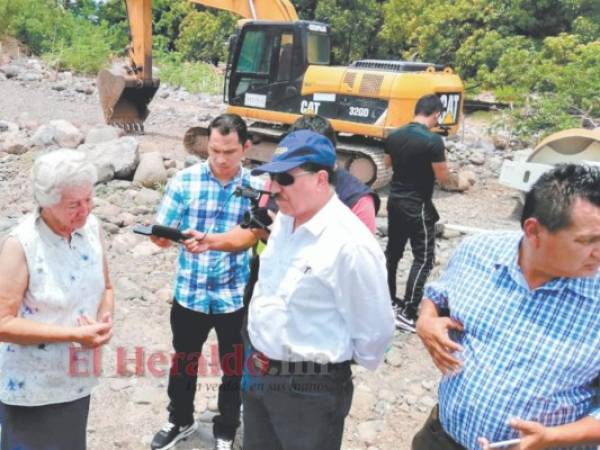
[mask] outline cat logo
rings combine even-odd
[[[274,150],[274,155],[280,155],[286,152],[287,152],[288,148],[286,147],[277,147],[275,151]]]
[[[315,115],[319,113],[320,102],[303,100],[300,107],[300,111],[302,114]]]
[[[444,108],[438,122],[441,125],[453,125],[458,121],[459,117],[459,113],[460,101],[461,97],[460,94],[438,94]]]

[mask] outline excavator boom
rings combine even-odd
[[[288,0],[195,0],[189,1],[205,6],[228,11],[238,15],[245,19],[260,20],[266,20],[286,22],[293,22],[299,19],[296,11],[292,3]]]
[[[160,80],[152,77],[152,0],[125,0],[131,41],[128,49],[129,65],[122,69],[105,69],[98,74],[97,84],[101,106],[107,123],[122,127],[129,131],[143,131],[143,124],[149,113],[148,106],[159,86]],[[293,22],[299,20],[296,11],[290,0],[189,0],[190,2],[235,13],[245,19]]]
[[[101,106],[107,123],[121,127],[129,131],[143,131],[143,123],[149,113],[148,106],[159,86],[160,80],[152,78],[152,0],[125,0],[131,41],[128,49],[129,65],[123,69],[103,70],[98,75],[97,84]]]

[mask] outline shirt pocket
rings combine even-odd
[[[281,281],[277,290],[280,295],[288,302],[292,294],[297,294],[305,290],[309,290],[312,285],[311,281],[314,277],[312,265],[305,259],[297,259],[292,260]]]

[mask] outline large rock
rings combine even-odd
[[[471,171],[465,170],[459,172],[454,178],[453,180],[448,183],[442,184],[441,188],[446,191],[457,192],[462,192],[468,190],[476,181],[476,175]]]
[[[6,76],[8,78],[14,78],[19,76],[24,70],[22,66],[14,64],[6,64],[1,66],[0,67],[0,72],[3,72]]]
[[[85,138],[85,144],[97,144],[114,140],[119,138],[123,135],[123,131],[118,128],[106,125],[99,125],[92,128],[87,134]]]
[[[56,145],[67,148],[76,148],[83,140],[83,134],[72,124],[65,120],[54,120],[47,124],[40,126],[34,133],[31,139],[34,146],[43,147],[51,145]]]
[[[3,151],[9,154],[14,154],[18,155],[26,153],[30,147],[29,143],[26,137],[16,132],[12,132],[10,133],[5,133],[0,136],[0,151]]]
[[[39,127],[33,134],[31,138],[32,145],[39,147],[43,147],[55,144],[54,138],[55,134],[55,128],[47,124],[46,124]]]
[[[140,156],[140,162],[134,176],[133,181],[149,188],[156,188],[156,187],[166,183],[167,179],[167,173],[164,166],[162,157],[159,152],[151,152],[149,153],[145,153]]]
[[[19,80],[27,82],[40,81],[43,79],[43,74],[39,72],[31,71],[27,71],[20,73],[17,77]]]
[[[482,152],[478,151],[473,151],[469,156],[469,160],[472,164],[477,165],[483,165],[485,162],[486,158],[484,154]]]
[[[127,136],[114,140],[94,145],[83,144],[78,147],[78,150],[83,151],[91,162],[99,169],[107,165],[111,165],[114,169],[114,177],[120,179],[131,179],[139,162],[139,142],[133,137]]]
[[[55,131],[54,139],[59,146],[63,147],[72,148],[76,148],[83,140],[83,134],[79,130],[79,129],[69,122],[65,120],[54,120],[49,123],[50,126],[54,127]]]

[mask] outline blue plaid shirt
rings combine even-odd
[[[227,231],[242,221],[244,213],[251,208],[250,200],[232,195],[237,186],[262,188],[263,181],[250,175],[249,169],[241,168],[237,175],[224,186],[214,177],[207,162],[203,162],[180,171],[169,183],[156,217],[156,223],[185,230],[194,229],[203,232],[221,233]],[[182,245],[179,252],[174,296],[177,302],[184,307],[198,312],[219,314],[233,312],[243,307],[243,292],[249,276],[249,251],[237,252],[224,252],[210,251],[199,254],[188,253]]]
[[[569,423],[590,415],[600,420],[600,411],[593,383],[600,373],[600,274],[587,278],[556,278],[531,292],[517,263],[522,233],[504,233],[478,235],[466,239],[453,254],[444,273],[438,280],[427,285],[424,296],[432,300],[440,310],[449,310],[450,316],[464,325],[464,332],[454,337],[464,348],[462,356],[464,367],[458,374],[443,377],[439,390],[440,418],[444,429],[458,442],[470,450],[479,450],[476,437],[483,436],[494,442],[518,437],[518,433],[508,425],[509,418],[518,417],[552,426]],[[595,450],[596,445],[576,448]]]

